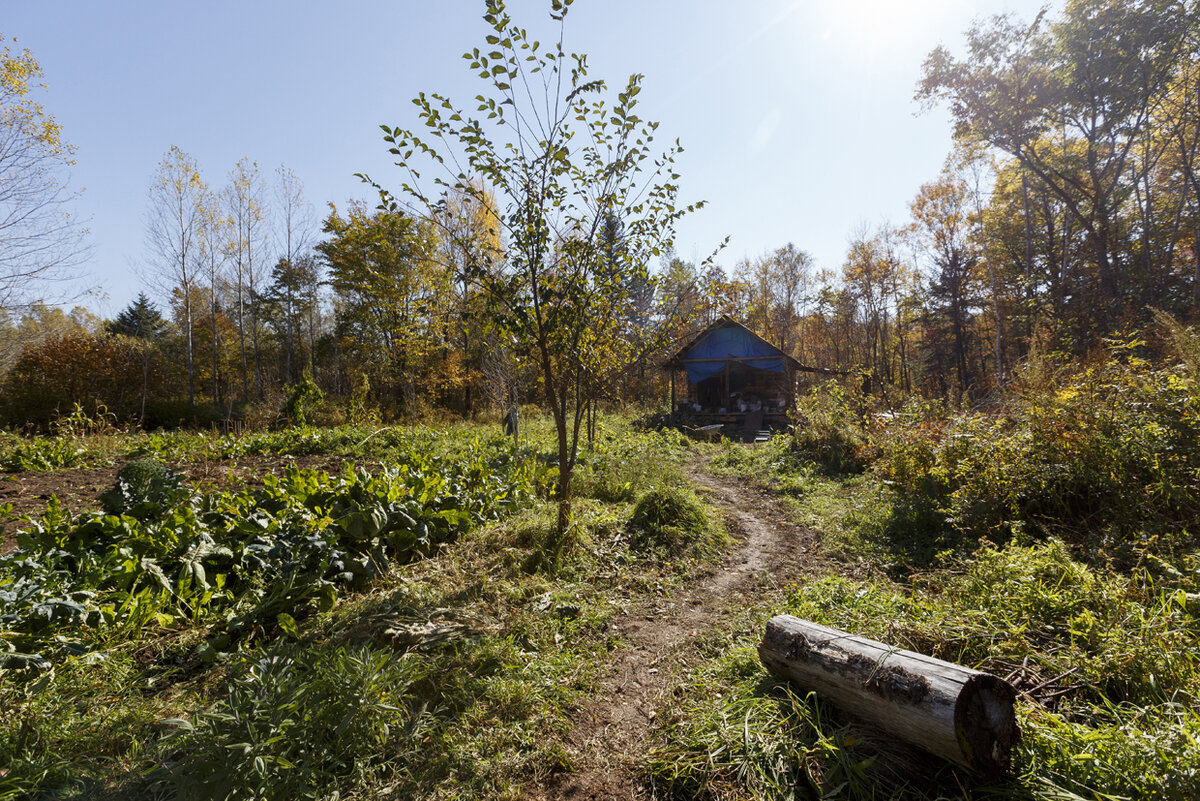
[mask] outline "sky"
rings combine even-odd
[[[367,173],[384,185],[400,186],[378,126],[416,127],[415,94],[434,91],[468,101],[484,88],[461,57],[488,33],[481,0],[340,0],[211,0],[205,3],[43,0],[6,3],[0,31],[40,60],[48,89],[38,97],[77,150],[68,183],[82,192],[74,212],[88,223],[90,252],[75,284],[84,306],[111,317],[144,289],[153,266],[146,242],[147,190],[156,167],[173,144],[194,156],[208,185],[220,189],[237,161],[248,156],[268,175],[283,164],[296,173],[317,218],[352,199],[375,200],[354,173]],[[1009,12],[1031,21],[1043,4],[1021,0],[577,0],[566,19],[565,49],[586,53],[592,75],[620,87],[631,73],[643,74],[640,115],[659,122],[660,142],[680,140],[685,150],[678,162],[682,202],[705,200],[708,205],[677,226],[676,250],[683,259],[702,260],[728,235],[729,243],[716,259],[726,269],[791,242],[811,255],[819,268],[839,269],[853,231],[885,222],[902,223],[921,184],[934,180],[951,148],[951,126],[944,108],[923,112],[913,98],[924,57],[940,43],[957,52],[973,19]],[[557,34],[547,15],[549,0],[514,0],[507,5],[515,20],[544,42]]]

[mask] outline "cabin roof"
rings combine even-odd
[[[770,343],[739,322],[724,314],[694,337],[663,364],[666,369],[686,369],[692,382],[709,377],[719,370],[716,365],[731,362],[775,372],[784,372],[784,365],[790,366],[793,370],[829,376],[844,376],[850,374],[844,370],[807,366]],[[715,347],[704,348],[705,340],[722,330],[734,330],[738,335],[734,337],[722,337],[722,342],[712,343]]]
[[[695,336],[665,363],[665,367],[678,369],[697,362],[719,360],[740,362],[752,365],[757,361],[764,362],[783,359],[795,369],[804,369],[797,360],[770,343],[736,320],[724,315]],[[736,329],[742,336],[722,342],[719,353],[711,348],[700,348],[702,344],[717,332],[724,329]],[[703,356],[693,355],[703,351]]]

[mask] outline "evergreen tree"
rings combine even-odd
[[[142,292],[139,296],[106,325],[106,329],[113,334],[119,334],[154,341],[162,337],[166,331],[167,323],[155,306]]]

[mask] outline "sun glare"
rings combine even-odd
[[[820,38],[841,47],[866,50],[861,55],[877,57],[899,52],[923,43],[932,29],[939,28],[952,11],[962,5],[951,0],[838,0],[838,2],[814,4],[809,6],[811,20],[820,25]]]

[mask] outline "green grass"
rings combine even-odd
[[[976,559],[924,575],[914,587],[831,577],[791,587],[785,596],[752,609],[735,637],[713,643],[711,657],[695,671],[656,735],[657,746],[646,761],[646,772],[661,797],[764,798],[788,797],[780,788],[798,786],[820,796],[832,791],[844,798],[938,798],[965,787],[973,797],[1016,798],[1190,798],[1200,771],[1200,717],[1195,704],[1200,687],[1200,665],[1194,650],[1200,623],[1184,608],[1178,587],[1144,588],[1119,577],[1099,575],[1066,557],[1060,545],[985,551]],[[1016,749],[1014,778],[1000,785],[981,784],[961,770],[912,756],[871,738],[820,701],[766,674],[753,648],[767,618],[780,612],[794,615],[1012,678],[1022,692],[1017,715],[1025,736]]]
[[[572,529],[560,538],[550,493],[554,461],[550,421],[526,415],[518,452],[495,426],[456,425],[292,430],[231,437],[188,434],[106,435],[111,459],[154,456],[174,464],[257,454],[318,454],[359,462],[439,465],[440,477],[422,488],[458,486],[453,472],[476,463],[527,488],[524,501],[496,519],[479,519],[365,579],[339,584],[332,603],[278,604],[298,597],[260,583],[244,599],[208,602],[204,615],[181,614],[180,594],[154,590],[160,602],[134,626],[90,620],[118,590],[49,585],[46,591],[85,610],[84,619],[56,618],[32,634],[9,623],[0,633],[0,651],[39,651],[46,663],[0,673],[0,798],[317,797],[521,798],[579,767],[572,718],[588,703],[621,640],[609,631],[613,615],[641,613],[714,559],[725,541],[717,515],[688,487],[687,465],[711,458],[711,469],[766,485],[797,522],[821,529],[827,554],[843,577],[815,575],[784,589],[765,585],[757,602],[696,637],[688,668],[656,720],[643,774],[657,798],[1189,798],[1200,774],[1200,670],[1197,660],[1200,558],[1177,545],[1145,554],[1124,571],[1065,541],[1020,535],[998,546],[947,525],[937,508],[898,492],[874,469],[851,475],[834,471],[781,437],[760,448],[692,443],[674,434],[637,433],[620,417],[601,417],[595,449],[580,455]],[[768,617],[785,612],[1007,676],[1023,691],[1017,713],[1024,732],[1011,780],[991,785],[873,735],[815,697],[767,675],[753,650]],[[351,506],[326,515],[322,492],[361,506],[392,495],[391,478],[320,478],[301,471],[244,493],[204,487],[189,525],[222,532],[220,520],[241,520],[255,504],[297,537],[339,519],[353,541]],[[124,531],[162,551],[169,515],[152,497],[152,483],[121,495]],[[72,550],[78,521],[53,510],[27,538]],[[472,494],[450,488],[448,509],[466,509]],[[95,567],[119,552],[118,539],[93,552]],[[69,559],[55,581],[79,574]],[[167,583],[182,579],[172,562]]]
[[[758,449],[726,447],[714,456],[713,468],[769,487],[796,522],[821,529],[826,549],[845,576],[818,576],[763,598],[726,633],[714,633],[702,647],[704,659],[677,691],[674,706],[663,714],[643,770],[657,797],[731,799],[806,797],[931,799],[949,797],[1012,799],[1193,798],[1200,772],[1200,621],[1193,595],[1200,587],[1200,556],[1177,549],[1144,554],[1134,569],[1119,570],[1094,553],[1057,540],[1019,537],[999,547],[946,524],[937,507],[897,491],[873,469],[862,475],[837,475],[782,439]],[[1009,677],[1020,692],[1017,714],[1025,736],[1015,750],[1013,776],[1000,784],[985,784],[961,770],[879,740],[818,699],[765,673],[754,649],[767,619],[783,612]]]
[[[415,762],[437,721],[437,714],[416,690],[429,666],[415,660],[399,658],[389,649],[364,644],[350,646],[319,643],[280,643],[257,653],[244,655],[229,666],[215,704],[199,711],[192,720],[179,719],[166,724],[175,732],[158,743],[162,762],[151,782],[167,784],[179,799],[251,799],[326,798],[335,790],[404,779],[406,766]]]
[[[709,560],[731,542],[720,521],[709,514],[703,502],[692,491],[675,487],[650,489],[638,499],[630,518],[632,532],[631,545],[637,552],[648,553],[684,555]]]

